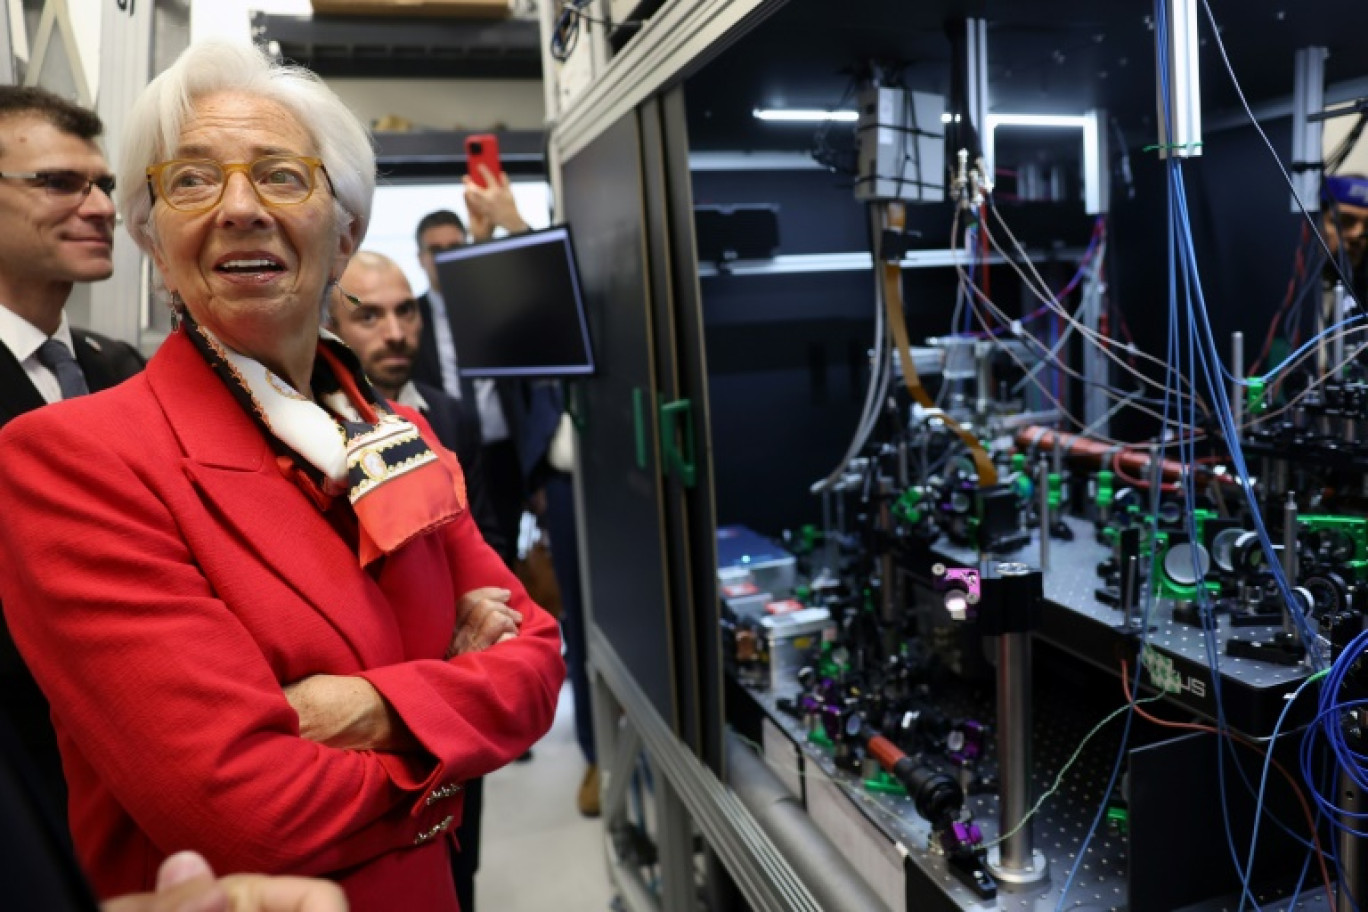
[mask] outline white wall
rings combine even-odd
[[[462,187],[458,184],[412,184],[377,187],[370,226],[361,248],[382,253],[396,261],[404,271],[416,295],[427,289],[428,282],[418,260],[415,233],[417,223],[430,212],[446,208],[455,212],[465,221],[469,220]],[[520,214],[532,229],[548,227],[550,221],[550,189],[548,183],[537,181],[518,181],[511,184]]]
[[[191,42],[211,37],[217,37],[246,42],[251,41],[250,22],[250,11],[284,15],[312,15],[312,8],[309,0],[191,0]]]
[[[1357,118],[1353,116],[1344,116],[1324,121],[1322,145],[1323,153],[1327,155],[1338,147],[1347,136]],[[1368,138],[1361,139],[1339,170],[1340,174],[1368,174]]]

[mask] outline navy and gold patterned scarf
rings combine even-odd
[[[359,527],[358,557],[364,567],[422,534],[453,520],[468,507],[463,474],[455,458],[443,448],[432,449],[412,422],[393,411],[367,381],[354,354],[337,337],[322,329],[311,379],[312,398],[255,360],[227,347],[208,330],[183,314],[182,329],[237,400],[268,437],[276,442],[281,467],[322,510],[327,510],[335,498],[345,494],[352,507]]]

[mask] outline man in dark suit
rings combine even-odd
[[[448,303],[442,298],[434,258],[437,253],[465,244],[468,240],[464,224],[454,212],[443,210],[428,214],[420,221],[417,232],[420,261],[429,280],[429,291],[417,299],[423,326],[413,373],[414,379],[439,388],[452,397],[474,405],[481,423],[484,476],[499,527],[510,536],[515,546],[526,495],[517,445],[520,434],[521,407],[517,382],[489,380],[462,380],[458,374],[456,351],[446,310]]]
[[[472,516],[487,542],[511,568],[516,554],[516,529],[508,532],[498,523],[483,470],[483,450],[478,413],[441,390],[413,378],[413,371],[424,323],[404,272],[391,259],[375,252],[361,251],[353,257],[338,284],[361,303],[351,302],[336,294],[329,299],[328,326],[353,350],[376,391],[393,402],[414,407],[423,414],[444,446],[456,453],[463,469]],[[456,834],[460,850],[453,855],[452,868],[462,912],[474,912],[474,880],[479,858],[479,826],[482,804],[482,778],[466,781],[464,813]]]
[[[112,272],[112,242],[114,226],[113,178],[96,141],[103,129],[97,115],[46,91],[32,87],[0,86],[0,233],[0,425],[48,403],[113,386],[141,370],[144,359],[128,344],[70,326],[64,308],[75,283],[106,280]],[[46,786],[45,793],[65,811],[65,786],[46,701],[23,664],[6,630],[0,637],[0,702]]]

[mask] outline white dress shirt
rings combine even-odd
[[[412,408],[424,414],[428,412],[430,408],[429,404],[417,389],[412,380],[407,380],[400,389],[394,403]]]
[[[434,332],[443,387],[448,394],[459,400],[463,398],[458,369],[455,345],[443,298],[437,289],[430,288],[428,294],[434,326]],[[510,435],[509,425],[497,393],[494,379],[475,379],[473,383],[477,408],[481,423],[482,441],[485,445],[509,439]]]
[[[6,307],[0,304],[0,343],[4,344],[21,364],[27,376],[47,404],[63,400],[57,376],[37,359],[37,350],[49,337],[39,329]],[[75,355],[74,341],[65,312],[63,312],[58,329],[51,337],[61,342]]]

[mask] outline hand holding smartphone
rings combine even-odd
[[[489,180],[497,181],[502,169],[500,162],[497,136],[493,134],[472,134],[465,138],[468,173],[472,181],[481,188],[488,188],[490,185],[481,166],[488,169]]]

